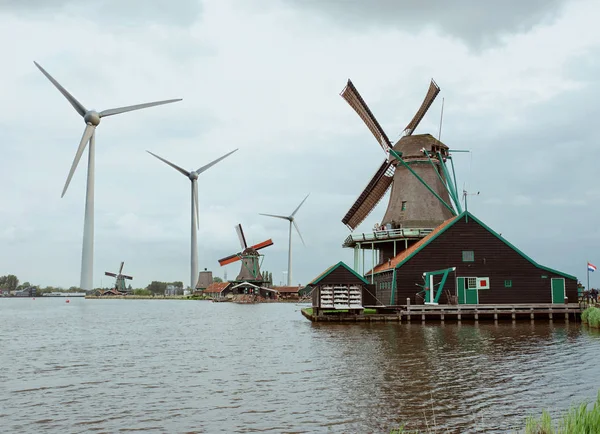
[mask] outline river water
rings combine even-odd
[[[526,416],[548,407],[555,414],[584,399],[593,399],[600,387],[600,335],[573,322],[565,326],[562,322],[453,324],[313,324],[302,317],[296,304],[243,305],[197,301],[116,300],[40,299],[0,299],[0,432],[208,432],[385,433],[402,424],[414,429],[438,428],[436,432],[508,432],[522,428]]]

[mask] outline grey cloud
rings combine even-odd
[[[47,17],[51,14],[63,14],[86,18],[91,21],[101,20],[105,24],[113,26],[126,26],[143,24],[148,22],[180,26],[189,26],[196,20],[201,12],[201,0],[179,0],[175,2],[168,0],[154,0],[150,1],[142,0],[97,0],[92,2],[75,0],[0,0],[0,11],[21,15],[43,17]]]
[[[282,0],[294,6],[325,14],[341,24],[362,32],[367,27],[388,27],[411,32],[419,31],[429,26],[437,29],[443,33],[461,40],[470,47],[478,49],[498,43],[503,35],[527,31],[539,23],[555,18],[566,2],[565,0],[507,0],[500,2],[495,2],[476,0],[455,0],[451,2],[442,2],[431,0],[402,1],[394,0]]]

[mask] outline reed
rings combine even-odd
[[[563,417],[556,422],[553,421],[550,415],[547,411],[543,411],[541,417],[537,418],[528,418],[525,429],[525,434],[585,434],[600,433],[600,393],[599,391],[596,401],[591,405],[585,402],[577,406],[572,407]]]
[[[596,307],[589,307],[582,312],[581,317],[582,322],[586,323],[592,327],[600,328],[600,309]]]

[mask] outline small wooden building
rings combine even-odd
[[[202,294],[214,299],[219,299],[226,298],[232,291],[231,286],[233,285],[229,282],[212,282],[206,289],[202,291]]]
[[[275,286],[271,288],[276,291],[277,291],[279,299],[286,300],[299,300],[299,291],[301,288],[301,286]]]
[[[577,302],[577,280],[574,276],[540,265],[470,213],[464,213],[447,220],[419,242],[367,273],[366,277],[370,280],[372,272],[378,305],[406,305],[409,298],[410,303],[421,304],[434,301],[431,297],[443,285],[434,304],[521,304]]]
[[[232,291],[233,295],[250,295],[264,298],[265,299],[273,299],[277,298],[277,291],[272,288],[261,286],[245,281],[232,286]]]
[[[343,262],[340,262],[328,268],[306,286],[312,288],[312,300],[313,314],[318,315],[326,311],[345,311],[359,313],[363,312],[363,306],[366,302],[371,304],[375,303],[372,293],[372,286],[368,284],[367,280],[354,271]]]

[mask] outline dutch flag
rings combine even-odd
[[[595,272],[597,267],[592,264],[588,262],[587,267],[588,267],[588,271],[594,272],[594,270]]]

